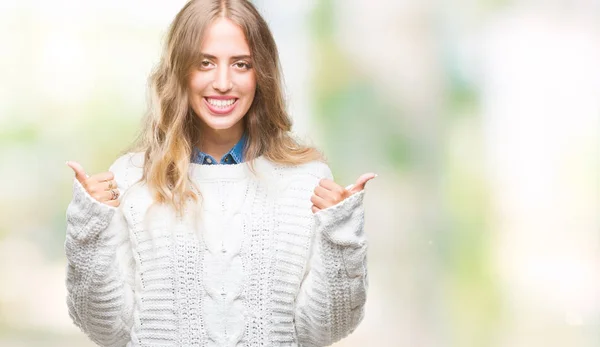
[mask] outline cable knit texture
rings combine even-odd
[[[364,233],[363,190],[328,208],[312,214],[310,198],[321,177],[333,178],[329,167],[319,161],[292,167],[275,164],[262,157],[253,160],[257,175],[251,172],[246,163],[214,166],[191,164],[190,175],[201,193],[201,205],[188,204],[183,218],[178,218],[171,208],[154,203],[146,186],[139,182],[142,175],[143,153],[131,153],[117,159],[110,169],[115,175],[122,203],[116,208],[97,202],[89,195],[78,181],[74,180],[74,196],[67,209],[67,230],[66,239],[68,306],[73,322],[99,346],[326,346],[346,336],[355,329],[363,317],[367,286],[366,255],[367,244]]]

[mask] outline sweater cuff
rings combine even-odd
[[[363,229],[364,221],[364,213],[363,202],[365,190],[364,189],[348,197],[337,204],[321,210],[314,214],[317,231],[321,232],[324,238],[335,244],[345,247],[361,247],[366,242]]]
[[[107,228],[117,208],[102,203],[93,198],[85,189],[77,179],[74,179],[73,188],[73,199],[67,209],[67,234],[76,239],[82,241],[93,238],[103,230]]]

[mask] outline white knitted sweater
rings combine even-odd
[[[333,178],[327,164],[316,162],[295,166],[281,166],[259,156],[254,162],[257,175],[252,174],[246,163],[231,165],[191,165],[190,174],[202,194],[202,204],[196,212],[190,204],[183,219],[178,219],[172,209],[153,203],[147,186],[137,182],[142,176],[143,153],[131,153],[118,158],[109,170],[114,173],[121,195],[121,206],[116,208],[97,202],[85,190],[78,181],[74,180],[74,197],[67,209],[67,230],[65,248],[68,263],[67,270],[68,308],[74,323],[100,346],[266,346],[326,346],[346,336],[355,329],[363,317],[367,286],[366,255],[367,244],[364,233],[363,191],[352,195],[336,205],[312,214],[310,198],[321,177]]]

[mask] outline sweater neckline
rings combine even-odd
[[[209,165],[190,162],[190,175],[196,180],[202,181],[203,180],[230,179],[242,179],[250,177],[253,175],[249,166],[250,162],[254,162],[255,171],[258,171],[267,164],[267,159],[262,155],[252,160],[234,164],[227,164]]]

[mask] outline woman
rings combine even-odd
[[[88,176],[77,162],[66,163],[75,171],[74,196],[67,210],[67,234],[66,238],[68,306],[73,321],[97,344],[105,346],[326,346],[344,337],[354,330],[363,317],[367,283],[363,200],[365,183],[376,175],[364,174],[349,190],[337,185],[318,151],[297,143],[290,135],[291,122],[285,110],[280,81],[278,53],[268,26],[249,1],[198,0],[189,2],[176,17],[169,32],[163,57],[150,81],[154,100],[137,147],[115,161],[108,172]]]

